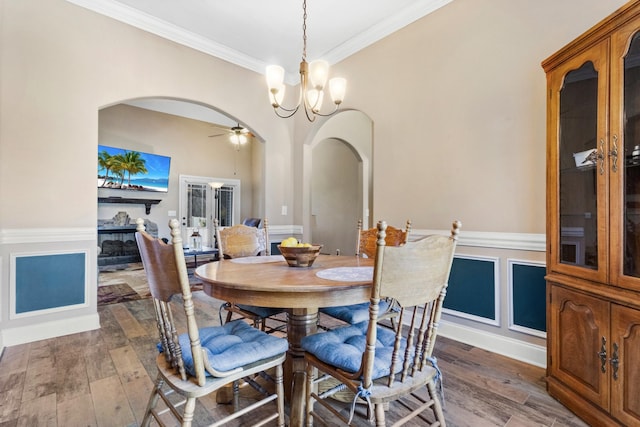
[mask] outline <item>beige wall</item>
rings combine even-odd
[[[364,111],[374,122],[374,220],[384,219],[401,225],[409,216],[417,228],[447,228],[453,219],[462,219],[464,230],[527,233],[545,233],[545,75],[540,65],[541,61],[623,4],[623,0],[540,0],[454,0],[450,4],[343,61],[331,70],[348,78],[347,106]],[[406,192],[393,191],[403,185]]]

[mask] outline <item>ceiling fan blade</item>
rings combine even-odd
[[[225,135],[227,133],[220,133],[218,134],[210,135],[207,137],[216,137]]]

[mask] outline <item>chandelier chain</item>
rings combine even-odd
[[[306,46],[307,42],[306,27],[307,14],[306,7],[306,0],[303,0],[303,48],[302,61],[306,63]]]

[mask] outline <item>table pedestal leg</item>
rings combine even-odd
[[[295,427],[300,427],[304,426],[305,412],[306,379],[304,361],[304,352],[299,345],[302,338],[317,331],[317,326],[318,314],[317,309],[292,309],[288,315],[288,324],[287,335],[289,343],[289,350],[287,359],[285,363],[285,395],[290,403],[290,426]]]

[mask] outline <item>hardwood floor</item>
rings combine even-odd
[[[6,348],[0,360],[0,427],[19,426],[58,426],[62,427],[85,426],[136,426],[140,423],[155,376],[155,348],[157,331],[150,299],[99,306],[102,329]],[[545,392],[544,370],[441,337],[436,344],[436,353],[444,378],[445,414],[449,426],[458,427],[506,426],[511,427],[542,426],[587,426]],[[216,403],[215,395],[199,401],[196,412],[197,426],[205,425],[216,419],[216,415],[230,410],[229,405]],[[203,323],[218,323],[218,303],[199,291],[194,293],[197,311]],[[246,418],[233,425],[249,425],[251,420]],[[389,413],[389,421],[396,417],[393,405]],[[252,398],[243,388],[244,402]],[[359,419],[357,425],[368,426],[367,420]]]

